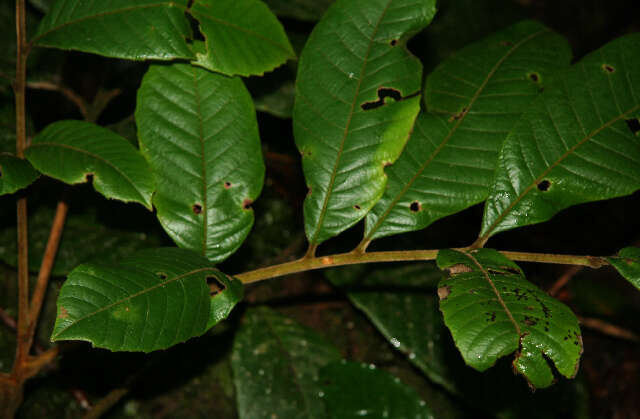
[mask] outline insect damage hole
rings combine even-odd
[[[226,189],[230,189],[232,185],[231,182],[225,181],[224,184],[224,188]]]
[[[193,205],[192,209],[194,213],[194,214],[198,215],[202,213],[202,207],[201,205],[196,203],[196,204]]]
[[[378,101],[373,101],[362,103],[361,107],[364,111],[375,109],[382,106],[386,103],[385,99],[389,97],[396,101],[401,101],[402,97],[399,91],[392,88],[388,88],[380,87],[377,91],[378,97]]]
[[[356,210],[360,210],[361,209],[360,205],[355,204],[353,208]]]
[[[547,180],[543,180],[537,184],[537,187],[540,191],[545,192],[549,190],[551,183],[551,182]]]
[[[635,118],[637,119],[629,119],[625,121],[628,127],[634,135],[639,136],[640,134],[640,118]]]
[[[162,280],[166,280],[168,277],[168,275],[166,273],[162,272],[157,272],[156,274],[158,278]]]
[[[528,79],[536,83],[540,81],[540,77],[538,73],[534,72],[532,72],[527,74]]]
[[[396,39],[392,39],[390,42],[390,44],[392,47],[397,45],[398,44],[398,40]]]
[[[210,295],[213,296],[218,294],[225,290],[226,287],[214,276],[211,276],[211,275],[206,277],[206,282],[210,289]]]
[[[416,201],[415,201],[410,204],[409,208],[411,212],[418,212],[422,210],[422,206],[420,202]]]
[[[610,74],[615,72],[617,70],[612,66],[606,63],[602,65],[602,69],[606,72]]]
[[[251,199],[247,198],[246,197],[243,201],[242,205],[242,209],[245,210],[250,210],[253,202]]]

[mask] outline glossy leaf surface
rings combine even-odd
[[[620,250],[617,257],[612,257],[606,258],[609,262],[621,275],[637,288],[640,290],[640,248],[636,247],[628,247]]]
[[[25,153],[28,160],[37,170],[46,175],[70,184],[82,183],[92,179],[94,188],[106,197],[128,202],[139,202],[151,210],[151,198],[154,188],[153,178],[148,164],[139,152],[125,139],[105,128],[87,122],[70,120],[57,122],[48,126],[35,137]]]
[[[444,274],[431,264],[418,264],[403,267],[379,268],[372,272],[366,272],[362,269],[332,269],[325,273],[333,284],[346,292],[351,302],[365,314],[393,347],[407,356],[409,360],[421,370],[433,381],[451,390],[456,386],[447,372],[447,361],[444,351],[449,349],[443,345],[445,338],[442,333],[448,333],[443,326],[442,316],[439,311],[436,296],[437,284]]]
[[[210,289],[207,283],[212,276],[223,288],[230,289],[234,280],[216,270],[206,258],[187,250],[175,248],[146,249],[123,259],[117,265],[95,264],[84,264],[73,270],[61,289],[57,304],[58,312],[52,337],[53,341],[74,339],[89,341],[95,346],[116,351],[142,351],[147,352],[166,348],[202,334],[212,325]],[[237,299],[231,299],[226,302],[231,307],[237,303]],[[227,291],[223,291],[212,298],[219,298]]]
[[[79,50],[111,57],[139,60],[150,59],[159,59],[168,60],[178,58],[189,58],[193,56],[185,40],[191,35],[189,24],[184,14],[188,0],[177,0],[169,2],[154,0],[105,0],[95,1],[57,0],[39,25],[31,41],[40,46]]]
[[[499,150],[510,129],[530,102],[538,95],[550,75],[569,64],[571,53],[567,43],[563,38],[537,22],[523,21],[463,49],[436,68],[426,80],[425,99],[428,112],[422,112],[417,120],[411,137],[403,153],[395,164],[386,170],[389,178],[387,188],[382,198],[367,216],[365,236],[369,240],[381,237],[425,228],[437,219],[460,211],[485,199],[489,191]]]
[[[469,253],[464,253],[452,250],[441,250],[436,261],[440,268],[449,270],[450,278],[441,281],[438,293],[445,323],[451,332],[452,336],[466,363],[481,372],[494,365],[497,359],[515,352],[513,364],[515,370],[524,375],[531,386],[539,388],[551,385],[555,377],[549,363],[553,362],[557,371],[570,379],[577,373],[582,347],[582,340],[577,319],[570,309],[525,280],[523,273],[517,265],[493,249],[482,249]]]
[[[481,233],[482,241],[498,232],[547,220],[564,208],[581,203],[627,195],[640,188],[640,137],[636,136],[625,122],[640,115],[640,65],[640,34],[632,34],[615,40],[587,56],[565,73],[561,79],[538,98],[514,127],[501,150],[494,182],[485,209]]]
[[[232,362],[238,409],[240,419],[301,418],[327,418],[321,394],[322,386],[319,377],[319,369],[329,363],[341,359],[337,349],[311,330],[297,324],[292,320],[266,308],[248,310],[241,326],[236,335],[233,348]]]
[[[194,63],[210,70],[229,75],[260,75],[277,67],[296,56],[280,22],[261,0],[195,0],[189,11],[198,21],[206,42],[206,52],[197,54]]]
[[[153,199],[158,218],[166,231],[179,246],[197,251],[216,263],[222,261],[237,249],[250,231],[254,218],[251,204],[261,192],[264,175],[264,168],[255,113],[251,98],[240,79],[227,77],[187,64],[175,64],[168,66],[152,66],[145,76],[138,92],[136,116],[141,150],[149,161],[157,182],[157,191]]]
[[[302,155],[302,162],[309,193],[304,203],[305,230],[310,244],[316,245],[338,234],[362,219],[383,193],[386,182],[384,167],[397,159],[408,137],[419,108],[419,96],[422,65],[405,47],[408,38],[427,25],[435,14],[435,0],[341,0],[332,5],[312,33],[301,55],[299,63],[293,119],[296,144]]]
[[[20,159],[10,154],[0,153],[0,195],[10,194],[26,187],[36,180],[39,176],[39,174],[26,160]]]
[[[429,419],[434,418],[430,410],[420,398],[414,389],[404,384],[392,375],[371,365],[340,361],[331,364],[321,370],[322,381],[325,385],[322,393],[329,412],[328,418],[352,419],[364,417],[379,418],[396,418]]]

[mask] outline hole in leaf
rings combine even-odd
[[[166,280],[168,277],[166,273],[162,272],[157,272],[156,275],[162,280]]]
[[[198,215],[202,213],[202,206],[199,204],[194,204],[193,206],[193,210],[194,214]]]
[[[87,183],[93,183],[94,175],[93,173],[86,173],[84,176]]]
[[[398,40],[396,39],[394,39],[390,41],[390,45],[392,46],[396,46],[398,42]]]
[[[637,119],[629,119],[625,121],[627,125],[633,134],[638,135],[640,135],[640,118],[635,118]]]
[[[546,180],[542,180],[544,181],[539,182],[537,186],[538,189],[543,192],[548,191],[551,184],[550,181]]]
[[[230,182],[226,181],[225,183],[224,181],[224,188],[227,189],[231,188],[232,184]]]
[[[354,205],[354,209],[359,210],[362,208],[358,205]]]
[[[422,208],[421,203],[417,201],[415,201],[411,203],[409,207],[410,211],[415,212],[419,212]]]
[[[528,74],[527,73],[527,77],[532,81],[537,83],[540,79],[540,77],[538,73],[533,72]]]
[[[209,286],[210,290],[210,295],[213,296],[225,290],[225,286],[214,276],[207,276],[206,279],[207,285]]]
[[[253,202],[251,199],[247,198],[243,200],[242,208],[245,210],[247,210],[251,209],[251,206]]]
[[[603,70],[607,72],[608,73],[613,73],[617,70],[614,67],[608,64],[603,64],[602,66]]]
[[[386,88],[382,87],[378,89],[377,93],[378,95],[378,101],[366,102],[361,105],[362,110],[371,110],[382,106],[386,103],[385,100],[387,97],[391,97],[393,100],[398,101],[402,99],[400,92],[398,90],[391,88]]]
[[[465,106],[459,113],[453,115],[449,118],[449,122],[457,121],[465,116],[468,110]]]

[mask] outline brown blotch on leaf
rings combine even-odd
[[[415,201],[410,204],[409,208],[411,212],[418,212],[422,210],[422,206],[420,202],[416,201]]]
[[[354,209],[359,210],[362,208],[358,205],[354,205]]]
[[[468,107],[464,107],[461,111],[456,114],[452,115],[449,119],[449,122],[451,122],[459,120],[465,116],[468,111]]]
[[[471,272],[474,270],[470,267],[466,265],[462,264],[456,264],[448,268],[449,273],[452,275],[456,275],[460,273]]]
[[[390,41],[390,45],[392,46],[396,46],[398,42],[398,40],[396,39],[394,39]]]
[[[383,163],[383,167],[386,167],[384,168],[391,166],[392,164],[392,163],[388,161],[384,161]]]
[[[532,72],[527,75],[530,80],[537,83],[540,79],[539,74],[534,72]]]
[[[60,314],[58,317],[61,319],[65,319],[69,317],[69,314],[67,310],[64,306],[61,306],[60,309]]]
[[[603,70],[608,73],[613,73],[617,70],[614,67],[608,64],[603,64],[602,67]]]
[[[438,288],[437,293],[440,300],[445,300],[450,295],[451,291],[451,286],[444,286]]]
[[[213,296],[225,290],[226,287],[214,276],[211,275],[206,277],[206,282],[210,289],[210,295]]]
[[[551,182],[547,180],[544,180],[538,183],[537,187],[540,191],[544,192],[548,191],[551,184]]]
[[[500,44],[502,46],[512,46],[513,44],[513,42],[504,40],[505,41],[501,41]]]
[[[224,183],[224,188],[227,189],[231,188],[232,184],[230,182],[226,181]]]
[[[243,210],[247,210],[251,209],[251,207],[253,202],[254,201],[248,198],[245,198],[243,201],[242,208]]]
[[[192,208],[194,213],[194,214],[198,215],[202,213],[202,206],[199,204],[194,204]]]
[[[167,274],[163,272],[157,272],[156,274],[160,279],[164,280],[168,278]]]

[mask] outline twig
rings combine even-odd
[[[82,115],[84,119],[87,119],[88,113],[88,106],[85,100],[71,89],[54,83],[43,81],[37,82],[28,82],[25,86],[31,89],[54,91],[58,92],[65,96],[69,100],[76,105],[79,111]]]
[[[599,319],[595,318],[578,317],[581,325],[588,328],[595,330],[607,335],[622,339],[627,340],[634,342],[640,342],[640,336],[626,329]]]
[[[584,269],[584,266],[570,266],[555,282],[549,290],[548,293],[551,296],[556,296],[559,291],[566,286],[573,277]]]

